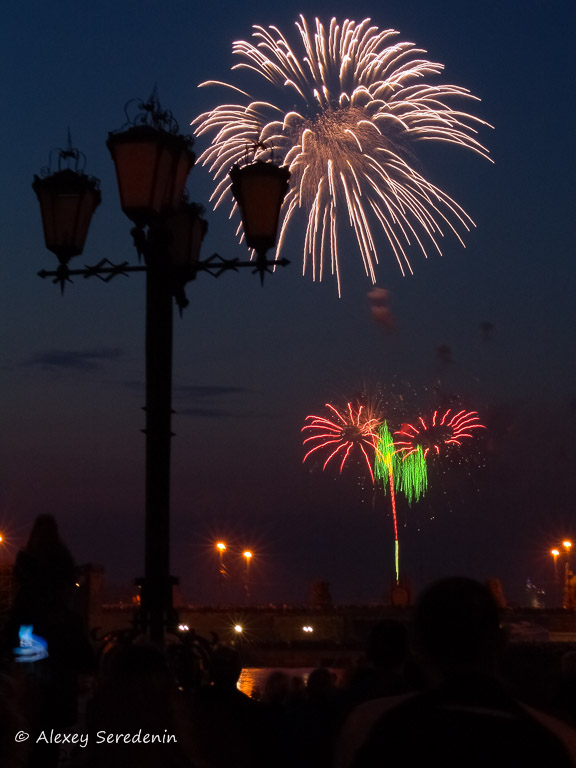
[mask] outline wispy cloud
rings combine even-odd
[[[243,416],[242,408],[238,403],[238,398],[248,393],[247,389],[243,387],[230,385],[179,385],[174,388],[174,399],[176,403],[176,410],[179,415],[199,417],[213,419],[233,418]]]
[[[215,419],[240,417],[243,414],[227,409],[208,407],[192,407],[190,408],[178,408],[176,412],[178,416],[194,416]]]
[[[231,385],[173,385],[173,399],[176,413],[180,416],[190,416],[215,419],[244,417],[249,415],[238,402],[241,397],[249,394],[250,390],[244,387]],[[145,388],[144,381],[130,380],[124,386],[143,393]]]
[[[227,385],[179,385],[174,387],[174,396],[180,398],[187,398],[203,400],[218,397],[225,397],[233,395],[242,395],[248,392],[246,388],[237,386]]]
[[[70,370],[82,373],[96,370],[106,363],[121,358],[124,354],[123,349],[102,347],[93,349],[81,350],[52,350],[38,354],[23,362],[23,366],[40,368],[46,370]]]

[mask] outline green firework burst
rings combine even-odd
[[[375,461],[374,474],[376,478],[380,480],[385,490],[389,482],[391,472],[397,490],[402,491],[410,504],[414,501],[418,501],[427,489],[427,466],[421,447],[404,458],[395,452],[394,440],[386,422],[384,422],[379,429],[380,436],[375,453]]]
[[[395,453],[394,442],[386,421],[379,427],[379,439],[376,447],[375,456],[374,474],[376,479],[380,480],[385,489],[390,479],[390,474],[392,471],[393,477],[397,477],[397,466],[399,462],[399,458]]]
[[[409,504],[413,501],[419,501],[426,491],[428,483],[427,478],[427,467],[421,446],[419,446],[417,450],[408,456],[402,459],[397,456],[400,469],[396,476],[397,488],[405,494]]]

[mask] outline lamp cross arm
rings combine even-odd
[[[233,270],[236,271],[241,268],[251,268],[254,273],[260,272],[263,277],[263,272],[271,272],[271,267],[282,266],[287,266],[290,262],[286,258],[276,259],[267,259],[258,255],[255,261],[250,260],[242,261],[237,258],[225,258],[214,252],[209,258],[202,261],[197,262],[193,267],[194,272],[203,271],[215,277],[219,277],[224,272]]]
[[[59,283],[63,288],[64,282],[72,282],[70,278],[73,276],[81,276],[87,279],[91,277],[96,277],[107,283],[118,275],[122,275],[126,276],[131,272],[141,272],[146,271],[147,267],[143,265],[131,265],[126,261],[119,264],[115,264],[106,259],[104,259],[94,265],[86,265],[82,268],[74,269],[70,269],[67,264],[60,264],[56,270],[41,270],[37,273],[40,278],[54,277],[53,283]]]

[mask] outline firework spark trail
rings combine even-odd
[[[381,481],[384,487],[388,484],[390,477],[394,477],[395,489],[405,494],[410,505],[414,500],[418,501],[427,489],[427,467],[422,448],[419,446],[408,454],[401,455],[397,440],[393,437],[385,421],[379,428],[379,439],[375,453],[374,473],[376,478]]]
[[[397,459],[395,459],[395,448],[392,436],[386,422],[380,426],[379,433],[379,439],[375,456],[375,475],[382,483],[383,487],[389,484],[394,530],[395,554],[395,567],[396,583],[399,584],[399,542],[396,505],[395,482],[394,478],[398,463]]]
[[[309,430],[314,432],[303,441],[305,445],[312,442],[316,443],[304,456],[303,463],[312,454],[319,450],[326,448],[330,452],[323,465],[323,471],[332,459],[341,459],[339,471],[341,474],[354,448],[358,448],[369,471],[372,482],[374,482],[373,465],[373,455],[379,438],[378,430],[381,421],[361,405],[355,406],[348,402],[345,410],[341,412],[334,406],[328,403],[326,405],[335,416],[335,420],[320,416],[311,415],[306,417],[307,422],[301,431]]]
[[[479,100],[465,88],[448,84],[430,85],[427,79],[441,74],[444,65],[421,58],[426,52],[410,43],[393,41],[399,33],[394,30],[380,30],[367,19],[361,22],[331,20],[328,29],[316,18],[313,30],[302,15],[297,26],[304,55],[295,51],[277,27],[253,26],[254,43],[240,40],[233,44],[233,54],[241,59],[232,70],[247,70],[293,96],[299,103],[287,111],[270,102],[253,100],[245,90],[213,80],[200,85],[223,85],[244,96],[249,104],[223,104],[195,118],[196,135],[211,134],[211,145],[200,155],[200,161],[209,168],[217,185],[212,197],[216,207],[230,197],[228,173],[231,165],[245,158],[248,147],[254,147],[255,157],[273,157],[289,167],[292,182],[282,208],[278,255],[285,243],[287,228],[300,209],[305,209],[307,221],[304,243],[303,273],[309,268],[314,279],[322,279],[327,252],[340,291],[338,228],[347,220],[355,234],[366,273],[374,283],[378,255],[371,227],[373,221],[381,227],[403,274],[413,271],[405,249],[415,243],[426,257],[427,244],[440,251],[438,242],[448,228],[464,244],[457,229],[471,230],[472,218],[449,196],[422,176],[414,167],[412,144],[418,141],[439,141],[459,145],[488,159],[488,151],[477,139],[477,126],[489,126],[483,120],[449,105],[455,99]]]
[[[395,569],[396,583],[398,584],[400,579],[399,570],[399,541],[397,521],[396,504],[394,480],[394,474],[392,470],[392,466],[390,461],[389,483],[391,502],[393,514],[394,533],[395,551]]]
[[[375,462],[374,473],[376,478],[380,480],[384,489],[389,484],[393,518],[395,541],[395,560],[396,580],[399,584],[399,541],[397,521],[396,496],[396,490],[401,491],[407,498],[410,505],[414,499],[418,500],[427,490],[427,470],[423,452],[420,448],[404,458],[399,455],[397,445],[385,421],[379,428],[379,439],[375,454]]]
[[[401,430],[396,431],[394,441],[398,452],[404,460],[421,449],[425,460],[432,450],[439,456],[443,446],[448,446],[454,444],[461,445],[462,439],[474,437],[471,430],[476,429],[485,429],[484,425],[480,423],[478,413],[464,410],[452,414],[452,409],[448,409],[440,416],[437,409],[427,421],[421,415],[418,419],[418,424],[403,424]]]
[[[402,491],[411,505],[414,500],[418,501],[425,493],[428,485],[426,461],[421,446],[415,451],[401,458],[397,466],[398,490]]]

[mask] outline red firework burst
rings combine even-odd
[[[443,446],[454,444],[461,445],[461,440],[465,438],[473,438],[471,430],[485,427],[479,420],[477,412],[471,412],[464,410],[452,414],[452,409],[448,409],[441,417],[436,409],[428,422],[421,416],[416,424],[403,423],[401,430],[395,431],[394,443],[397,451],[403,458],[417,451],[421,446],[425,459],[431,450],[439,456]]]
[[[379,437],[377,429],[382,420],[372,415],[363,405],[354,406],[348,401],[346,408],[341,412],[331,404],[325,404],[335,416],[334,420],[325,417],[312,415],[305,417],[308,422],[301,431],[309,430],[313,433],[303,441],[304,445],[311,442],[316,443],[304,456],[303,463],[313,453],[324,448],[328,448],[329,454],[323,465],[323,471],[330,461],[336,458],[340,460],[340,473],[356,447],[361,453],[374,483],[373,459]]]

